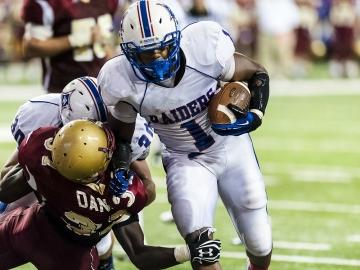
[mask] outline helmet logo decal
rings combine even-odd
[[[60,107],[63,109],[65,108],[69,108],[70,111],[72,111],[70,104],[70,98],[72,94],[75,90],[73,90],[66,93],[63,93],[61,96],[61,102],[62,106]]]

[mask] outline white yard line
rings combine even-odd
[[[317,257],[303,256],[289,255],[273,254],[272,257],[272,261],[292,263],[316,264],[328,265],[349,266],[360,266],[360,260],[352,259],[348,259],[329,257]],[[232,252],[222,251],[221,253],[221,257],[224,258],[241,259],[245,259],[247,258],[245,253],[241,252]]]
[[[360,79],[353,79],[339,80],[332,79],[328,80],[271,80],[271,96],[314,96],[349,95],[360,95]],[[33,84],[29,85],[0,85],[0,101],[24,101],[32,97],[43,94],[42,86],[37,84]]]
[[[344,171],[337,171],[339,172],[330,171],[307,170],[305,170],[298,170],[290,172],[290,177],[291,177],[293,181],[302,182],[308,182],[329,183],[336,183],[345,184],[353,182],[351,181],[356,177],[352,173]]]
[[[360,80],[358,79],[352,79],[340,80],[333,79],[329,80],[271,80],[271,95],[274,96],[321,96],[344,95],[360,95],[360,90],[359,86]]]
[[[345,204],[325,203],[321,203],[301,201],[274,200],[270,200],[268,204],[270,209],[283,210],[299,211],[314,212],[323,212],[341,214],[360,214],[360,205]]]
[[[322,165],[284,163],[268,162],[266,163],[261,163],[260,165],[262,170],[267,174],[275,174],[280,172],[285,173],[289,173],[296,181],[299,178],[309,179],[314,178],[327,178],[331,182],[336,182],[337,179],[340,182],[344,181],[345,182],[349,181],[355,178],[360,178],[360,169],[357,167],[330,166]]]
[[[276,248],[283,249],[298,250],[302,250],[321,251],[327,251],[331,249],[331,245],[326,243],[317,243],[301,242],[297,242],[279,241],[274,241],[274,247]]]
[[[312,142],[303,138],[281,139],[270,137],[266,138],[256,138],[254,143],[256,150],[276,151],[289,152],[314,153],[312,152],[330,153],[334,154],[337,153],[359,153],[360,149],[358,142],[354,140],[348,141],[323,140],[322,142],[314,141]]]
[[[0,126],[0,142],[12,142],[14,141],[14,137],[13,139],[10,129],[10,125],[8,126]]]
[[[330,244],[326,243],[320,243],[300,242],[279,241],[274,241],[273,244],[274,248],[279,249],[297,250],[318,251],[327,251],[331,249],[332,248]],[[232,240],[233,245],[242,245],[242,241],[237,237]]]
[[[356,243],[360,243],[360,234],[358,235],[349,235],[346,240],[348,241],[346,242]]]
[[[46,93],[40,89],[42,89],[41,85],[0,85],[0,101],[25,101],[31,98]]]

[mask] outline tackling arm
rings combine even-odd
[[[170,267],[179,264],[175,258],[174,252],[174,248],[157,247],[153,246],[148,246],[144,244],[144,235],[142,230],[138,222],[133,222],[129,224],[124,226],[114,226],[113,229],[115,235],[117,239],[129,257],[132,263],[139,269],[162,269]]]
[[[123,226],[119,225],[114,225],[113,230],[115,235],[132,262],[138,269],[163,269],[188,261],[206,266],[211,265],[219,261],[220,256],[221,244],[219,240],[213,240],[208,237],[208,230],[203,231],[196,239],[187,245],[179,246],[172,248],[153,246],[145,245],[143,232],[138,222],[134,221]]]
[[[110,188],[113,194],[117,196],[122,194],[127,190],[129,182],[128,181],[128,173],[130,165],[130,161],[131,149],[130,144],[131,140],[135,127],[135,122],[128,124],[120,121],[114,117],[109,113],[108,118],[108,122],[115,135],[116,147],[112,157],[112,165],[114,169],[114,177],[110,182]]]
[[[16,164],[16,165],[12,167],[10,171],[3,177],[2,178],[0,184],[0,201],[4,202],[5,203],[10,203],[24,196],[32,191],[31,187],[29,185],[26,180],[25,176],[24,176],[22,167],[18,164]]]

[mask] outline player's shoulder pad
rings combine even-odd
[[[219,62],[221,64],[234,54],[235,50],[233,42],[230,36],[217,22],[209,21],[201,21],[189,25],[182,30],[182,34],[181,47],[185,52],[187,64],[191,66],[195,66],[198,64],[205,66],[212,65]]]
[[[133,81],[136,81],[134,73],[130,64],[124,55],[119,55],[109,60],[104,64],[99,73],[97,80],[100,92],[104,101],[107,106],[114,106],[117,102],[121,100],[126,101],[131,98],[131,90],[134,89]]]

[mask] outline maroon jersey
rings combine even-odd
[[[33,0],[25,0],[22,11],[22,17],[25,23],[31,23],[35,25],[43,25],[51,28],[53,33],[53,37],[59,37],[69,35],[75,29],[90,27],[97,25],[105,31],[112,31],[112,16],[115,12],[117,7],[117,0],[90,0],[92,1],[56,0],[39,1]],[[100,67],[106,62],[104,48],[99,44],[85,48],[73,49],[47,59],[42,59],[43,75],[43,85],[46,90],[50,92],[61,92],[65,85],[72,80],[78,77],[85,76],[90,76],[97,77]]]
[[[43,199],[45,203],[45,210],[50,220],[55,225],[69,236],[77,240],[92,244],[96,243],[102,237],[111,230],[112,226],[119,224],[121,225],[133,221],[134,216],[143,209],[147,201],[147,195],[142,182],[137,176],[133,177],[127,191],[119,197],[113,196],[108,188],[108,184],[110,180],[110,174],[109,169],[96,183],[84,184],[80,184],[70,181],[59,174],[52,166],[50,149],[52,140],[54,135],[59,128],[51,127],[41,128],[37,130],[24,139],[19,149],[19,162],[22,166],[28,179],[30,185]]]
[[[93,270],[98,269],[99,260],[97,251],[95,246],[89,246],[69,240],[57,231],[55,227],[51,224],[42,206],[38,204],[34,204],[27,208],[20,207],[4,215],[0,215],[0,270],[8,270],[24,264],[30,262],[38,269],[65,270]]]

